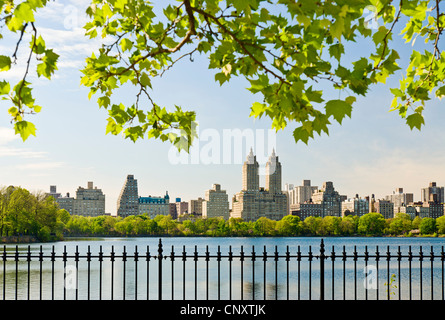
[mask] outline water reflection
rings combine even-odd
[[[310,263],[306,257],[299,262],[293,256],[288,263],[285,258],[286,251],[295,256],[298,251],[304,256],[311,252],[315,255],[319,254],[320,238],[165,238],[162,284],[162,299],[175,299],[319,299],[320,289],[320,262],[314,257]],[[151,238],[105,239],[67,241],[50,244],[6,245],[0,253],[7,252],[8,258],[7,262],[0,261],[0,299],[120,299],[157,299],[159,291],[158,284],[158,260],[154,259],[158,249],[158,239]],[[387,299],[389,294],[390,299],[442,299],[443,289],[443,263],[439,257],[431,262],[429,257],[431,248],[436,255],[443,250],[444,240],[437,238],[428,239],[372,238],[327,238],[325,242],[327,259],[325,263],[325,299]],[[388,264],[385,253],[390,245],[389,251],[395,254],[400,250],[402,255],[407,255],[411,245],[411,251],[417,255],[421,247],[425,256],[421,265],[418,258],[413,258],[411,264],[405,259],[399,262],[393,258]],[[344,262],[338,256],[334,261],[330,258],[331,250],[340,256],[344,249],[351,256],[355,250],[360,256],[367,250],[369,254],[375,254],[378,247],[381,257],[377,260],[371,257],[366,263],[362,257],[355,261],[350,257]],[[193,258],[196,249],[202,257],[208,249],[210,260],[202,258],[195,262]],[[240,262],[241,252],[249,256],[254,249],[256,253],[255,262],[249,257]],[[16,251],[22,256],[17,262],[13,259]],[[223,257],[220,262],[216,260],[218,249]],[[280,255],[278,261],[273,260],[276,249]],[[170,255],[172,251],[178,256],[171,262]],[[265,262],[262,258],[265,250],[269,256]],[[89,251],[92,257],[89,263],[85,257]],[[183,250],[187,256],[186,262],[181,259]],[[234,257],[232,262],[227,257],[230,251]],[[51,261],[51,252],[55,252],[55,262]],[[373,266],[368,273],[364,272],[366,266]],[[25,257],[29,251],[31,256],[31,262]],[[366,283],[372,283],[371,289],[366,289]],[[149,260],[144,257],[147,251],[151,256]],[[62,261],[64,251],[67,257],[66,262]],[[76,253],[83,258],[76,262]],[[45,258],[39,262],[40,251]],[[100,262],[99,252],[104,254]],[[135,259],[136,250],[140,256]],[[372,282],[370,276],[377,276]],[[126,262],[121,258],[126,255]]]

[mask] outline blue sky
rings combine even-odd
[[[40,15],[46,19],[36,25],[42,33],[48,47],[53,47],[60,54],[58,71],[53,80],[31,78],[37,103],[44,107],[41,114],[27,118],[37,125],[37,137],[31,137],[25,142],[14,135],[7,112],[8,102],[0,101],[0,186],[19,185],[33,191],[49,191],[49,185],[57,185],[59,192],[74,194],[78,186],[86,187],[88,181],[92,181],[106,193],[106,211],[115,214],[117,198],[127,174],[134,174],[138,180],[140,196],[163,195],[168,190],[171,197],[180,197],[186,201],[204,196],[206,190],[218,182],[230,197],[241,189],[241,164],[172,164],[168,156],[171,145],[154,140],[143,140],[134,143],[119,136],[105,135],[107,111],[98,108],[94,99],[88,100],[88,90],[80,85],[80,70],[85,59],[98,44],[82,38],[81,2],[52,2]],[[398,83],[399,73],[385,85],[373,86],[366,97],[358,97],[351,118],[344,119],[342,126],[335,124],[330,127],[330,135],[317,136],[306,145],[302,143],[295,144],[292,135],[295,124],[276,134],[276,152],[282,164],[282,182],[301,185],[302,179],[311,179],[313,185],[321,186],[324,181],[333,181],[335,189],[351,198],[357,193],[363,197],[373,193],[378,197],[383,197],[399,187],[414,194],[415,201],[420,199],[420,189],[432,181],[445,186],[445,134],[443,101],[435,100],[428,102],[424,112],[426,125],[421,132],[411,131],[397,113],[388,112],[392,97],[388,89]],[[251,104],[258,99],[245,89],[249,85],[244,79],[236,78],[220,87],[214,80],[214,70],[208,70],[205,56],[195,55],[193,64],[185,59],[162,77],[153,81],[153,99],[161,105],[172,107],[176,104],[197,112],[200,131],[210,130],[223,136],[223,130],[266,130],[270,128],[271,120],[249,118]],[[24,71],[20,64],[15,70],[1,75],[15,81]],[[359,43],[353,52],[356,57],[368,55],[366,44]],[[1,54],[11,54],[11,42],[2,39],[0,46]],[[407,47],[399,45],[399,52],[403,59],[407,59]],[[130,91],[119,96],[124,100],[132,101],[133,97]],[[201,151],[207,141],[200,141]],[[259,182],[264,186],[264,176]],[[73,17],[78,17],[77,25]]]

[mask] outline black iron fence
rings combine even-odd
[[[332,300],[336,299],[375,300],[383,299],[420,300],[444,300],[444,263],[445,257],[444,248],[420,248],[415,252],[410,248],[402,252],[399,245],[396,252],[388,246],[382,250],[377,246],[371,249],[366,246],[362,252],[358,252],[356,246],[352,252],[347,252],[345,247],[340,251],[325,247],[323,239],[315,250],[311,246],[303,251],[298,245],[294,251],[287,246],[285,251],[279,252],[277,246],[270,250],[258,250],[253,245],[251,250],[243,248],[235,252],[231,245],[224,253],[219,247],[211,252],[207,246],[205,252],[198,252],[196,245],[192,251],[183,246],[179,251],[173,246],[166,248],[160,238],[158,245],[152,252],[147,245],[145,252],[139,252],[137,246],[129,253],[124,245],[122,252],[116,252],[113,245],[110,252],[104,252],[101,245],[97,253],[91,252],[89,245],[86,253],[81,254],[76,246],[75,253],[68,253],[65,246],[62,253],[56,253],[54,248],[49,252],[31,250],[30,246],[26,248],[4,246],[0,261],[1,299],[12,299],[83,299],[87,300],[118,299],[216,299],[220,300],[245,299]]]

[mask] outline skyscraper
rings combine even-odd
[[[280,220],[283,216],[287,214],[287,194],[282,192],[281,181],[281,165],[276,155],[274,149],[266,165],[266,188],[264,189],[259,187],[258,163],[251,149],[246,161],[244,162],[242,171],[243,175],[242,179],[243,183],[243,187],[241,191],[235,194],[232,200],[232,210],[231,217],[240,218],[246,221],[254,221],[261,217],[266,217],[275,220]]]
[[[421,189],[421,201],[424,202],[430,202],[443,203],[445,202],[444,195],[444,187],[438,187],[435,182],[430,182],[429,187]]]
[[[125,217],[131,215],[135,215],[139,214],[138,188],[137,183],[137,179],[134,179],[134,175],[127,175],[127,178],[122,189],[117,201],[117,215]]]
[[[105,214],[105,196],[101,190],[93,186],[93,182],[89,181],[86,188],[79,186],[76,192],[76,198],[72,197],[67,193],[66,197],[62,197],[59,193],[56,200],[60,208],[67,210],[70,214],[74,215],[91,216],[99,216]],[[55,186],[51,186],[50,189],[51,190],[49,195],[54,195],[56,192]]]
[[[147,197],[138,197],[138,206],[139,214],[147,214],[150,218],[154,218],[158,215],[169,215],[169,196],[167,191],[165,196],[155,197],[150,195]]]
[[[205,195],[205,199],[202,204],[202,218],[222,217],[226,220],[230,219],[229,218],[229,205],[228,196],[225,190],[221,190],[221,186],[218,184],[214,184],[212,189],[207,190]]]
[[[334,189],[333,182],[329,181],[323,183],[323,189],[312,194],[312,199],[313,203],[318,204],[322,204],[323,208],[323,216],[341,216],[341,197],[339,193]]]
[[[276,193],[280,193],[282,192],[281,169],[281,164],[278,160],[278,156],[276,156],[274,148],[271,155],[269,158],[268,162],[266,164],[266,185],[265,189],[271,193],[275,194]]]
[[[258,171],[259,165],[256,159],[251,148],[246,160],[243,165],[242,172],[242,190],[250,192],[259,192],[259,178]]]
[[[99,216],[105,214],[105,196],[101,190],[93,186],[93,182],[89,180],[87,188],[84,188],[79,186],[76,192],[76,199],[74,202],[73,210],[73,214],[77,215],[90,216]]]

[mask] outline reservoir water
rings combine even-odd
[[[162,299],[185,299],[320,299],[320,263],[319,258],[321,237],[245,238],[167,237],[162,239],[163,248],[162,277]],[[0,299],[105,299],[159,299],[159,272],[157,259],[159,238],[145,238],[73,238],[54,243],[8,244],[0,248],[0,254],[7,253],[7,261],[0,260]],[[323,239],[326,258],[324,266],[324,281],[325,299],[416,299],[442,299],[444,289],[443,248],[445,244],[445,238],[386,238],[328,237]],[[344,251],[348,257],[345,262],[341,257]],[[387,253],[396,256],[387,261]],[[31,262],[25,257],[31,251]],[[194,259],[195,251],[199,253],[199,259]],[[44,259],[39,259],[39,252],[43,252]],[[15,252],[19,252],[19,259],[14,258]],[[175,257],[172,262],[170,255],[173,251]],[[371,257],[364,260],[365,252]],[[148,251],[151,259],[145,259]],[[397,254],[403,257],[398,262]],[[54,262],[50,257],[54,251]],[[185,251],[186,260],[181,259]],[[379,251],[379,259],[374,257]],[[431,262],[431,252],[435,256]],[[92,255],[87,260],[88,252]],[[310,252],[314,257],[308,258]],[[218,260],[218,249],[221,256]],[[65,251],[66,259],[62,259]],[[76,252],[80,258],[76,260]],[[358,258],[354,260],[354,252]],[[299,260],[298,253],[303,257]],[[205,258],[207,251],[209,259]],[[410,251],[413,257],[409,259]]]

